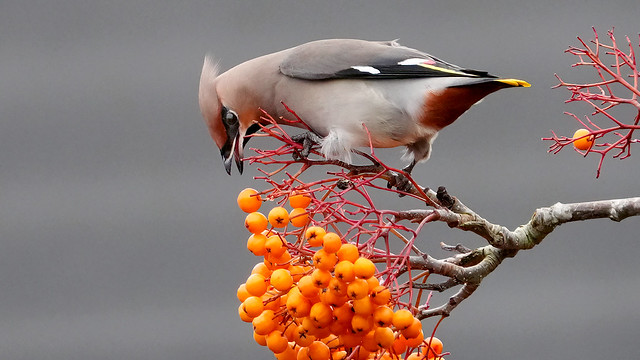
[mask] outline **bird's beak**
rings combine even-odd
[[[232,162],[235,158],[235,162],[240,174],[243,174],[243,153],[244,147],[249,140],[251,135],[262,129],[258,123],[254,123],[246,129],[240,129],[239,126],[227,128],[227,140],[221,150],[221,153],[226,172],[230,175],[231,173]]]
[[[240,140],[241,135],[238,127],[234,128],[228,128],[228,134],[227,141],[221,150],[221,154],[226,172],[230,175],[231,171],[232,162],[235,158],[235,162],[240,174],[244,173],[243,172],[242,151],[243,141]]]

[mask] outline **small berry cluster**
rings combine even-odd
[[[311,198],[305,194],[295,194],[289,197],[289,203],[293,209],[290,213],[283,206],[274,207],[266,216],[258,211],[263,201],[256,190],[244,189],[238,197],[239,208],[248,213],[244,224],[251,234],[247,242],[248,251],[265,259],[255,266],[244,284],[238,288],[237,295],[241,303],[238,310],[241,320],[253,324],[253,337],[258,344],[268,347],[278,360],[399,359],[406,354],[406,360],[429,359],[441,360],[442,342],[433,336],[425,339],[420,321],[407,309],[393,310],[397,302],[389,288],[380,284],[375,263],[361,255],[357,246],[342,240],[340,236],[321,227],[310,226],[310,218],[306,209],[311,204]],[[286,228],[289,223],[300,230],[291,232],[275,230]],[[287,242],[287,235],[295,236],[295,242]]]

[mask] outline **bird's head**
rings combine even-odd
[[[224,90],[228,88],[220,79],[218,66],[211,57],[207,56],[204,61],[199,87],[199,104],[204,119],[208,127],[211,136],[220,150],[226,172],[230,175],[233,159],[241,175],[243,171],[243,149],[248,139],[244,137],[258,130],[260,126],[254,121],[257,110],[249,111],[239,111],[245,108],[244,104],[234,101],[233,92],[229,92],[228,97]]]

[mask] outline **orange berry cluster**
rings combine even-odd
[[[252,233],[247,242],[247,247],[254,255],[264,257],[264,261],[256,264],[246,282],[238,287],[237,296],[241,303],[238,309],[240,319],[253,325],[255,342],[272,350],[278,360],[314,360],[355,359],[401,359],[401,355],[414,348],[419,349],[405,359],[441,359],[442,343],[436,338],[424,338],[421,322],[407,309],[393,310],[394,304],[389,288],[381,285],[375,275],[376,267],[372,261],[361,256],[356,245],[343,242],[339,235],[316,226],[308,226],[310,220],[306,209],[312,201],[308,195],[293,195],[288,200],[293,209],[290,214],[282,207],[274,207],[266,217],[258,211],[263,202],[254,189],[244,189],[238,197],[238,205],[247,215],[244,226]],[[285,228],[289,223],[296,227],[308,227],[297,231],[296,243],[289,243],[284,234],[276,232],[273,228]],[[266,230],[270,223],[273,229]],[[427,352],[429,342],[431,350]]]

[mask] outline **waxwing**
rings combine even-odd
[[[410,172],[415,164],[429,158],[433,141],[440,130],[454,121],[473,105],[492,92],[509,87],[530,87],[528,83],[521,80],[500,78],[481,71],[463,68],[446,62],[423,52],[403,46],[394,41],[379,42],[351,39],[330,39],[311,42],[244,62],[221,74],[217,65],[210,56],[205,57],[199,88],[199,104],[210,134],[220,149],[226,171],[230,174],[233,157],[241,174],[243,150],[248,135],[258,130],[262,109],[278,121],[280,117],[291,118],[283,103],[293,110],[321,140],[321,151],[328,158],[351,162],[351,149],[371,145],[382,148],[405,146],[407,159],[412,163],[404,169]]]

